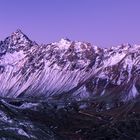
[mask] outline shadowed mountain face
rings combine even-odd
[[[83,99],[100,97],[103,98],[107,98],[111,100],[118,100],[123,102],[128,101],[135,98],[138,98],[140,90],[140,85],[139,83],[140,79],[139,75],[140,69],[140,46],[136,45],[132,46],[128,44],[110,48],[109,49],[97,47],[85,42],[71,41],[67,39],[62,39],[58,42],[53,43],[45,45],[39,45],[31,40],[19,30],[18,30],[1,42],[0,43],[0,82],[1,80],[0,89],[0,95],[3,97],[9,97],[13,98],[22,97],[52,98],[61,98],[61,97],[74,99],[79,100]]]

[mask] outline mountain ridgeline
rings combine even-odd
[[[35,42],[31,41],[28,37],[19,30],[13,33],[3,41],[0,41],[0,97],[21,98],[39,98],[48,99],[52,98],[56,99],[60,99],[62,98],[79,100],[88,99],[106,99],[109,101],[115,101],[126,102],[135,99],[139,99],[140,91],[140,45],[136,45],[132,46],[128,44],[115,47],[107,48],[100,48],[96,46],[92,46],[91,44],[86,42],[72,41],[68,39],[61,39],[60,41],[45,45],[39,45]]]

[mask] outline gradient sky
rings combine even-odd
[[[118,45],[122,43],[140,44],[140,0],[0,0],[0,40],[2,40],[13,32],[17,29],[20,28],[30,39],[34,40],[38,43],[48,43],[60,40],[60,38],[66,37],[72,40],[87,41],[98,46],[103,47],[109,47],[113,45]]]

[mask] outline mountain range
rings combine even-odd
[[[123,44],[119,46],[108,48],[101,48],[93,45],[87,42],[73,41],[66,39],[62,39],[58,42],[56,42],[44,45],[45,44],[38,44],[35,42],[30,40],[21,30],[17,30],[17,31],[13,33],[3,41],[0,41],[0,97],[21,98],[27,98],[60,99],[62,98],[79,100],[88,99],[104,99],[110,102],[127,102],[131,100],[138,99],[140,95],[140,45]]]

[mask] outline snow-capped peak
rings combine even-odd
[[[23,32],[19,29],[16,30],[16,31],[11,34],[14,36],[21,37],[25,36]]]
[[[68,49],[70,47],[71,43],[72,42],[68,39],[66,39],[62,38],[59,42],[55,42],[51,44],[54,45],[58,46],[60,49]]]
[[[22,31],[18,29],[17,31],[12,33],[11,36],[7,37],[3,42],[2,40],[1,47],[2,48],[4,48],[6,51],[11,52],[18,51],[22,49],[22,50],[29,49],[33,44],[33,43],[25,34],[24,35]],[[2,47],[3,45],[4,47]]]
[[[14,31],[10,37],[9,37],[14,45],[17,43],[22,44],[20,43],[24,44],[25,43],[26,45],[27,42],[31,42],[29,38],[19,29],[18,30],[17,29],[15,33]]]

